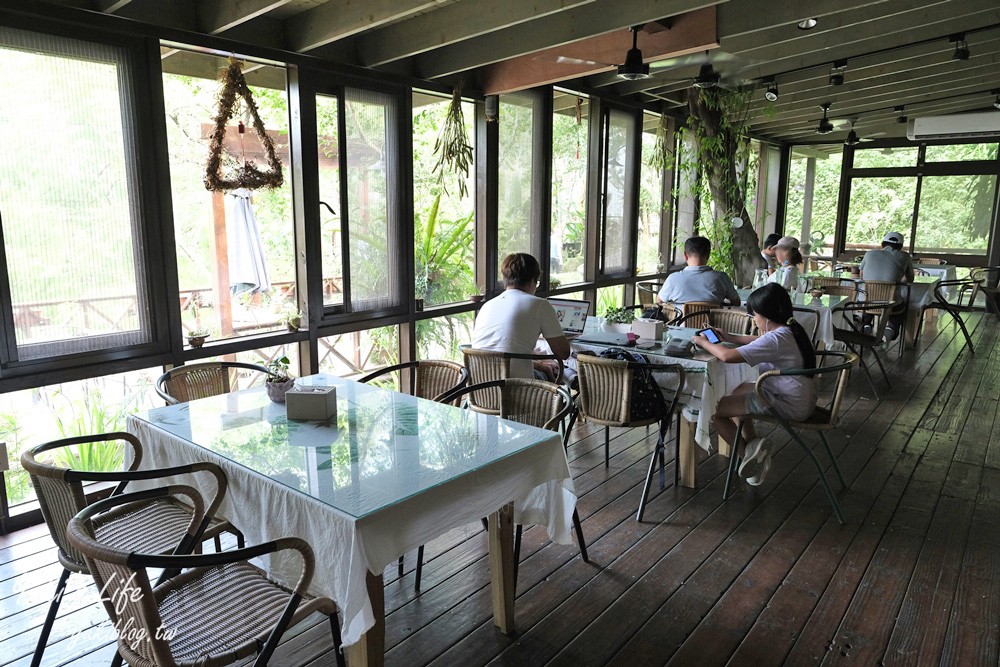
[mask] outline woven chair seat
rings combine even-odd
[[[190,508],[173,499],[152,500],[135,507],[122,508],[130,511],[118,512],[96,528],[97,537],[104,543],[125,550],[131,549],[148,551],[156,553],[169,553],[175,548],[187,531],[192,515]]]
[[[290,591],[269,579],[263,571],[246,561],[186,572],[154,589],[163,628],[176,632],[170,643],[171,652],[180,667],[230,664],[236,660],[253,655],[265,640],[291,597]],[[295,612],[291,625],[317,610],[314,598],[305,598]],[[213,660],[206,661],[204,655],[213,655]]]

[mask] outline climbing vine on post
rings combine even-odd
[[[697,178],[691,178],[693,197],[700,201],[711,200],[712,210],[700,210],[699,229],[713,242],[712,266],[730,275],[738,285],[749,285],[759,262],[759,241],[746,208],[746,199],[750,175],[755,165],[748,133],[748,121],[752,89],[700,89],[694,87],[688,90],[688,118],[684,129],[694,140],[695,151],[682,160],[680,168],[689,172],[697,170]]]

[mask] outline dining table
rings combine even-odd
[[[337,602],[349,665],[378,665],[384,662],[385,613],[382,573],[398,557],[455,528],[489,517],[489,556],[494,622],[505,635],[514,632],[513,524],[542,524],[554,542],[570,545],[576,496],[564,449],[557,433],[321,373],[296,380],[297,386],[336,388],[336,416],[321,421],[289,420],[285,404],[271,401],[262,387],[147,410],[128,417],[127,430],[139,438],[143,447],[142,469],[206,460],[220,465],[228,476],[228,490],[218,513],[242,530],[249,545],[293,535],[308,540],[318,557],[311,590]],[[263,565],[275,580],[294,583],[300,564],[272,558]],[[184,482],[210,494],[212,481],[184,478]]]
[[[846,328],[846,324],[842,323],[843,313],[836,311],[837,307],[848,301],[847,297],[825,294],[818,297],[793,291],[788,294],[791,298],[793,307],[800,310],[795,316],[807,331],[817,330],[814,341],[817,345],[821,343],[824,349],[833,349],[837,347],[834,335],[834,328]],[[737,291],[745,308],[746,301],[753,289],[738,289]],[[815,317],[818,321],[811,319]]]

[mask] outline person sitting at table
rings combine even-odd
[[[541,273],[537,260],[528,253],[513,253],[504,258],[500,267],[506,290],[483,304],[476,318],[472,338],[472,348],[524,354],[533,353],[541,335],[553,354],[563,360],[569,357],[570,345],[557,318],[555,310],[547,300],[534,296]],[[554,361],[512,359],[510,365],[510,377],[554,380],[558,367]]]
[[[769,275],[774,273],[779,265],[776,258],[776,251],[775,247],[781,238],[781,236],[775,233],[767,235],[763,243],[763,247],[761,254],[764,264],[761,268],[766,268]]]
[[[873,249],[866,252],[860,264],[861,279],[865,280],[891,282],[914,282],[914,270],[911,256],[902,250],[903,244],[903,236],[900,232],[890,231],[883,238],[880,249]],[[906,314],[901,308],[899,312],[892,312],[887,323],[886,337],[889,342],[896,339]],[[864,315],[865,326],[872,326],[873,315]]]
[[[799,247],[799,242],[797,238],[790,236],[780,237],[774,248],[778,267],[770,276],[767,282],[779,284],[787,290],[797,290],[800,271],[799,267],[803,260]]]
[[[809,337],[804,329],[793,317],[793,306],[789,294],[776,283],[769,283],[751,293],[747,300],[747,311],[762,334],[758,336],[743,336],[715,330],[721,339],[738,347],[710,343],[704,335],[695,335],[691,341],[725,363],[745,363],[758,368],[761,373],[775,369],[816,368],[816,356]],[[744,383],[720,400],[713,423],[719,437],[730,443],[735,441],[738,420],[744,417],[742,461],[738,472],[753,486],[762,484],[771,464],[771,443],[765,438],[757,437],[753,427],[752,415],[768,414],[768,408],[754,391],[755,383]],[[763,384],[761,390],[776,412],[785,419],[798,422],[807,419],[816,407],[817,391],[813,377],[790,375],[770,378]]]
[[[672,303],[678,305],[694,301],[720,303],[726,302],[734,306],[740,306],[741,300],[732,280],[724,273],[716,271],[707,265],[711,251],[711,242],[705,237],[696,236],[687,239],[684,246],[684,255],[687,266],[682,270],[670,274],[658,294],[657,304]]]

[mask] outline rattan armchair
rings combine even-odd
[[[982,293],[986,302],[986,306],[988,313],[991,309],[998,319],[1000,319],[1000,266],[989,266],[985,267],[980,267],[970,270],[969,279],[979,282],[978,291]]]
[[[156,498],[116,513],[101,525],[97,534],[110,545],[124,550],[186,553],[199,546],[202,540],[215,539],[219,551],[218,535],[232,526],[215,519],[215,512],[225,496],[227,485],[225,474],[217,465],[207,462],[154,470],[137,470],[143,458],[141,444],[135,436],[121,431],[106,434],[68,438],[39,445],[22,453],[21,465],[28,474],[35,489],[43,518],[58,549],[58,559],[63,568],[42,629],[31,664],[36,667],[40,664],[70,573],[89,573],[85,559],[67,537],[67,526],[74,515],[88,506],[83,484],[92,482],[117,483],[112,495],[121,494],[129,482],[204,472],[214,475],[218,489],[206,511],[199,514],[197,523],[193,522],[192,508],[171,498]],[[92,443],[118,441],[126,443],[132,450],[132,462],[127,471],[107,472],[92,472],[69,469],[45,460],[43,456],[61,448]]]
[[[636,294],[639,304],[647,308],[653,306],[656,302],[656,298],[663,284],[659,282],[647,281],[645,282],[640,282],[636,284]]]
[[[835,309],[844,313],[844,320],[848,325],[848,329],[834,327],[834,334],[835,340],[842,342],[853,352],[857,353],[861,365],[865,372],[876,398],[878,394],[874,381],[863,355],[865,350],[870,350],[881,370],[887,386],[891,387],[885,368],[878,353],[878,347],[882,345],[885,328],[888,322],[888,316],[893,304],[887,301],[865,301],[863,302],[842,304]],[[853,315],[857,313],[874,314],[874,324],[871,334],[867,333],[855,323]]]
[[[916,335],[918,338],[922,328],[924,315],[928,309],[942,310],[948,313],[960,327],[971,353],[975,352],[972,340],[961,314],[965,312],[972,312],[975,308],[975,302],[983,279],[967,279],[965,280],[951,280],[938,282],[935,288],[933,301],[922,307],[918,323]],[[949,301],[944,291],[948,289],[954,289],[958,296],[956,301]]]
[[[853,280],[839,277],[811,276],[810,278],[811,284],[813,288],[821,288],[825,291],[832,287],[854,286]]]
[[[745,310],[734,308],[714,308],[706,312],[704,311],[696,311],[675,320],[670,324],[682,326],[694,327],[696,323],[704,322],[707,316],[707,326],[736,335],[749,335],[753,327],[753,319]]]
[[[634,362],[601,358],[590,354],[579,354],[577,358],[578,374],[580,389],[576,404],[578,414],[591,422],[605,427],[605,465],[609,466],[609,430],[611,426],[629,428],[659,423],[659,430],[657,444],[652,454],[637,514],[637,520],[641,522],[654,472],[659,462],[659,480],[661,491],[665,486],[665,440],[672,416],[679,404],[679,397],[684,385],[684,369],[679,365],[669,364],[642,364]],[[668,373],[676,375],[676,388],[672,396],[664,398],[660,412],[647,418],[637,419],[632,417],[632,377],[635,372]],[[679,427],[678,436],[675,440],[675,485],[679,477],[677,458],[679,454]]]
[[[465,366],[468,372],[468,383],[479,384],[510,377],[510,361],[514,359],[531,360],[555,360],[559,366],[555,382],[562,383],[564,373],[564,362],[555,355],[533,354],[523,354],[476,349],[469,346],[462,346]],[[467,394],[468,406],[475,411],[486,414],[500,415],[500,390],[494,386]]]
[[[859,357],[851,352],[816,352],[819,367],[814,369],[791,369],[766,371],[758,377],[754,390],[761,402],[768,407],[769,415],[752,415],[754,420],[779,424],[803,450],[814,464],[825,492],[840,523],[844,524],[844,515],[839,503],[816,456],[799,435],[800,430],[817,431],[842,488],[846,488],[846,483],[824,433],[837,427],[840,419],[840,410],[851,370],[857,363]],[[815,377],[836,374],[833,398],[827,407],[817,406],[805,421],[792,421],[784,419],[773,409],[762,388],[770,378],[793,375]],[[740,463],[739,448],[744,424],[744,420],[740,419],[737,426],[737,432],[726,480],[723,499],[729,498],[732,479]],[[819,363],[821,359],[841,359],[840,363],[829,365]]]
[[[458,388],[443,398],[447,401],[457,400],[474,392],[486,389],[496,389],[500,394],[500,417],[528,425],[555,431],[563,421],[571,409],[572,401],[568,392],[565,388],[555,384],[538,380],[512,378]],[[573,516],[574,528],[583,561],[590,562],[578,512],[574,510]],[[522,526],[517,524],[514,545],[515,583],[519,560],[522,531]]]
[[[170,405],[231,392],[230,372],[237,369],[250,370],[269,375],[268,369],[261,365],[239,362],[209,362],[186,365],[171,369],[158,378],[155,385],[156,393]]]
[[[190,665],[209,667],[227,665],[256,654],[255,665],[267,665],[285,630],[315,612],[329,615],[338,664],[343,664],[336,606],[330,598],[309,596],[308,590],[315,568],[315,557],[308,543],[298,538],[284,538],[245,548],[207,555],[162,555],[135,548],[123,548],[104,538],[105,528],[120,513],[133,513],[152,502],[187,503],[193,508],[189,524],[192,529],[204,520],[203,500],[197,490],[188,486],[177,485],[111,497],[85,508],[70,521],[67,532],[70,543],[82,555],[98,589],[103,592],[102,600],[113,625],[144,633],[143,641],[136,641],[126,632],[118,637],[118,651],[132,667],[152,667]],[[298,582],[290,589],[275,583],[248,560],[283,551],[297,552],[304,564]],[[164,568],[168,571],[186,571],[155,586],[150,581],[149,568]]]
[[[669,322],[669,324],[674,325],[684,322],[685,326],[700,329],[709,326],[709,322],[708,315],[709,311],[722,308],[722,304],[714,302],[708,302],[693,301],[673,306],[680,309],[680,316]]]

